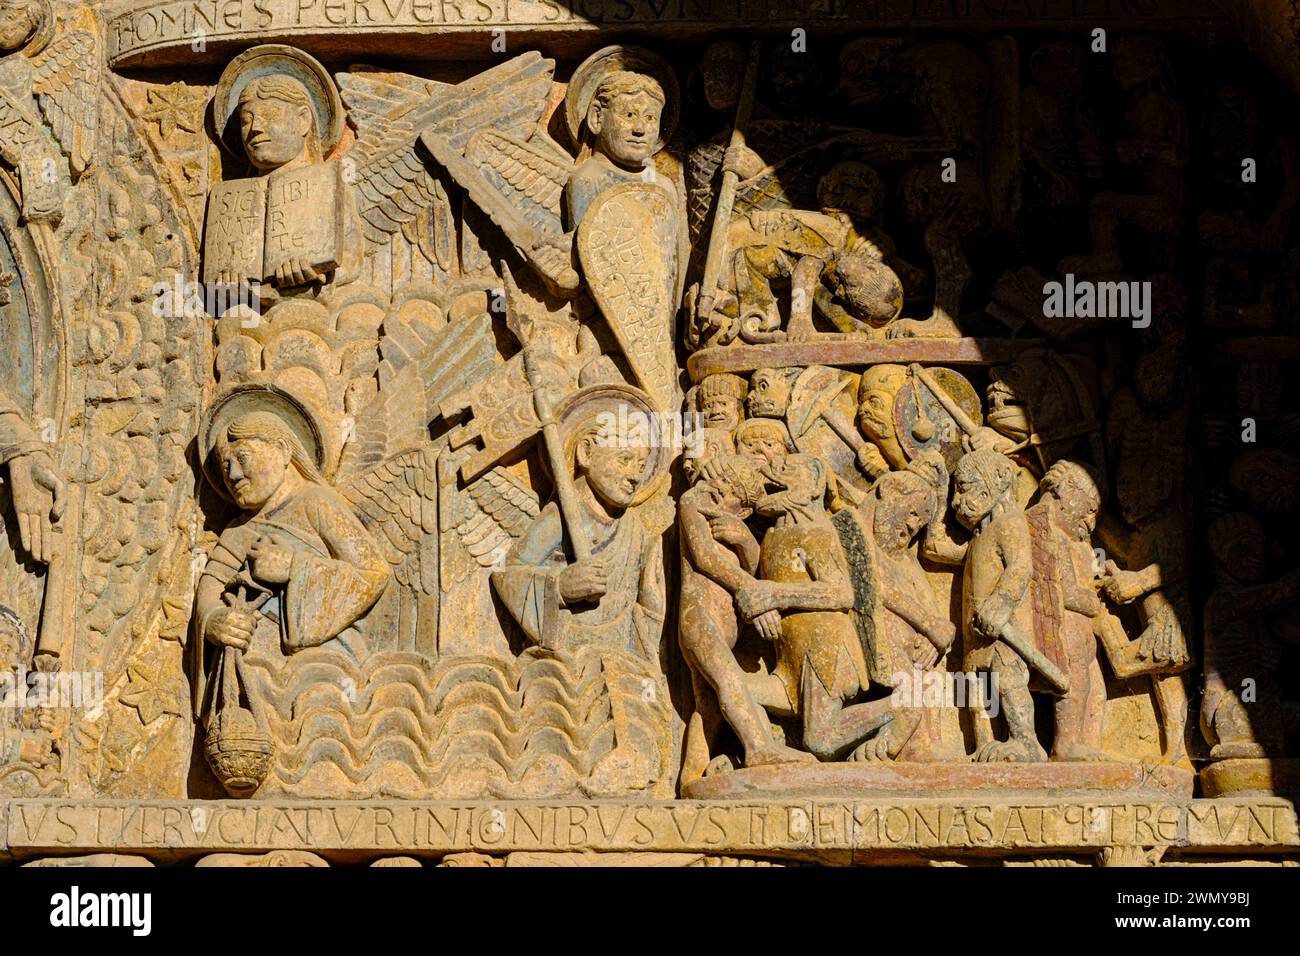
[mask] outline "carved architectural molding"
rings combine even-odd
[[[1299,861],[1295,643],[1300,584],[1296,362],[1300,357],[1300,128],[1274,101],[1300,95],[1295,4],[1187,0],[737,3],[733,0],[180,0],[70,4],[0,1],[0,524],[0,792],[5,860],[25,865],[1077,865],[1195,865],[1229,857],[1269,865]]]

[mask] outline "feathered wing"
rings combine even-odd
[[[33,90],[42,113],[62,151],[69,159],[74,181],[92,164],[96,143],[100,57],[96,36],[89,31],[75,30],[58,37],[41,53],[33,59]]]
[[[449,506],[441,539],[441,587],[446,591],[480,570],[500,565],[513,544],[540,514],[541,505],[537,494],[523,481],[501,466],[496,466],[461,490],[449,496]]]
[[[549,97],[554,63],[531,51],[459,84],[442,84],[402,74],[365,72],[339,73],[336,78],[358,138],[353,150],[357,155],[351,174],[358,190],[358,206],[368,241],[381,244],[399,232],[433,261],[448,270],[454,253],[454,233],[446,192],[417,143],[420,132],[434,128],[462,152],[472,135],[491,126],[509,137],[527,137],[537,127]]]
[[[534,227],[557,236],[563,235],[562,200],[564,187],[573,169],[572,159],[546,138],[538,136],[526,142],[492,130],[482,130],[470,138],[465,156],[480,172],[490,185],[504,196]]]
[[[430,595],[437,593],[437,510],[438,502],[436,472],[437,449],[426,445],[397,455],[338,488],[386,556],[397,582],[402,588]]]
[[[449,272],[454,249],[449,204],[444,190],[415,149],[417,133],[412,112],[447,86],[400,74],[370,75],[355,73],[337,74],[341,94],[359,137],[349,157],[354,165],[346,167],[350,180],[356,184],[358,208],[367,240],[373,244],[383,244],[399,233],[428,259]]]
[[[448,397],[488,375],[498,364],[490,316],[486,314],[447,325],[424,338],[416,329],[396,325],[388,331],[382,344],[378,393],[354,419],[349,440],[344,447],[338,471],[341,483],[360,473],[366,472],[396,455],[428,443],[430,423],[441,416],[441,405]]]

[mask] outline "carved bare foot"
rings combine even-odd
[[[1262,758],[1269,756],[1269,749],[1260,743],[1240,741],[1217,744],[1211,749],[1210,756],[1211,760],[1242,759]]]
[[[706,767],[703,775],[705,778],[720,774],[732,772],[735,768],[734,764],[729,756],[723,754],[713,758]]]
[[[1037,742],[1013,739],[1006,741],[992,741],[979,748],[975,753],[974,760],[980,763],[1005,762],[1046,762],[1047,754]]]
[[[851,753],[849,760],[853,762],[889,762],[894,760],[896,755],[891,753],[889,728],[887,727],[879,735],[862,743]]]

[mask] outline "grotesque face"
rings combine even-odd
[[[868,224],[876,219],[884,199],[884,187],[879,175],[871,167],[859,162],[843,162],[833,167],[819,180],[817,190],[819,204],[825,212],[844,212],[857,224]]]
[[[736,433],[736,444],[738,453],[745,455],[760,463],[776,460],[788,453],[785,430],[776,422],[768,423],[752,420]]]
[[[579,449],[579,465],[584,468],[588,484],[599,499],[608,505],[621,509],[631,505],[640,486],[649,452],[644,447],[623,447],[601,443],[593,436],[584,439]]]
[[[908,548],[914,538],[929,520],[935,505],[934,492],[925,486],[920,478],[897,472],[898,477],[882,495],[876,506],[873,523],[873,533],[878,544],[888,551],[901,551]]]
[[[754,509],[765,516],[779,516],[804,507],[821,499],[826,491],[826,479],[820,463],[814,457],[797,454],[784,456],[770,461],[760,470],[772,491],[758,499]]]
[[[1067,532],[1076,541],[1087,541],[1095,528],[1098,513],[1097,499],[1094,491],[1083,483],[1084,479],[1073,477],[1057,485],[1054,493],[1059,503],[1060,518]]]
[[[955,475],[952,508],[961,524],[969,530],[974,530],[991,511],[995,502],[993,493],[982,478],[971,470],[961,469],[960,464]]]
[[[30,40],[38,25],[27,0],[7,0],[0,3],[0,52],[8,53],[20,49]]]
[[[704,93],[709,106],[715,110],[733,110],[738,99],[740,80],[745,71],[744,55],[740,45],[733,42],[722,41],[709,46],[701,60],[700,73]]]
[[[1168,467],[1156,456],[1136,456],[1122,459],[1116,471],[1116,492],[1122,515],[1130,526],[1137,527],[1145,520],[1156,514],[1173,493],[1174,489]]]
[[[878,39],[865,37],[850,42],[842,48],[838,62],[840,91],[851,106],[863,106],[875,104],[882,99],[885,87],[880,81],[880,75],[892,48]]]
[[[734,453],[734,444],[729,430],[705,427],[695,434],[694,443],[688,449],[688,453],[683,457],[684,469],[688,480],[693,484],[699,480],[701,467],[707,462]]]
[[[587,124],[597,136],[601,151],[620,165],[633,169],[643,168],[654,152],[658,142],[663,104],[646,91],[616,93],[604,107],[595,106]]]
[[[751,417],[766,417],[779,418],[785,414],[789,401],[791,384],[780,369],[759,369],[753,373],[747,400],[748,410]]]
[[[875,441],[892,440],[896,434],[893,415],[896,395],[906,380],[907,371],[900,366],[879,365],[868,369],[863,375],[859,390],[859,412],[861,429],[866,436]]]
[[[290,468],[291,454],[281,443],[254,438],[249,438],[224,443],[219,450],[225,484],[236,503],[244,510],[256,510],[269,501],[284,481]]]
[[[1263,580],[1266,574],[1265,553],[1267,549],[1267,537],[1260,523],[1247,515],[1229,515],[1225,517],[1226,527],[1211,527],[1212,550],[1219,568],[1241,583],[1253,583]]]
[[[242,142],[251,163],[260,170],[272,170],[288,164],[303,154],[312,124],[311,113],[307,106],[292,104],[282,99],[268,96],[254,96],[241,100],[238,111]]]
[[[701,398],[700,409],[705,425],[711,428],[733,430],[739,423],[741,416],[741,402],[738,397],[726,394],[715,394]]]

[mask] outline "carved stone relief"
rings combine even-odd
[[[1300,358],[1300,153],[1294,121],[1264,99],[1300,93],[1294,74],[1251,60],[1248,33],[1208,5],[1170,2],[1164,17],[871,21],[801,11],[806,46],[755,14],[634,16],[616,37],[590,17],[540,29],[528,2],[441,28],[454,44],[433,50],[434,24],[389,11],[389,22],[283,24],[254,5],[205,26],[203,4],[0,2],[0,316],[10,348],[0,363],[0,579],[6,701],[0,724],[7,853],[17,861],[221,865],[723,865],[884,862],[1147,865],[1227,852],[1295,854],[1298,441],[1292,367]],[[1209,26],[1221,57],[1201,65]]]

